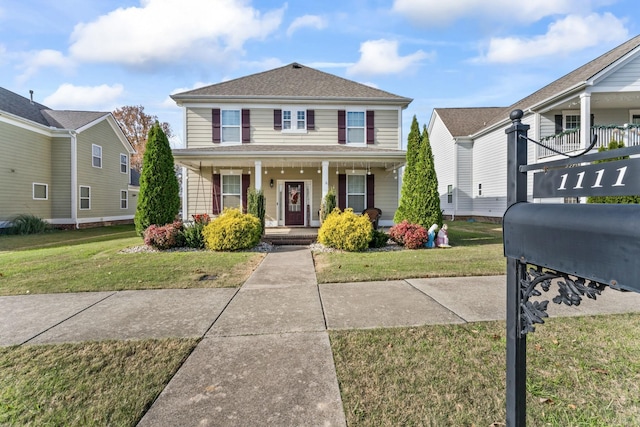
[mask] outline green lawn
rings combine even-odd
[[[495,223],[461,222],[449,222],[449,235],[452,248],[444,249],[425,249],[382,252],[314,252],[314,260],[319,283],[333,283],[431,277],[443,277],[505,274],[506,266],[502,244],[502,228]]]
[[[60,231],[31,236],[0,236],[0,295],[13,295],[29,293],[49,293],[169,288],[236,287],[242,284],[263,258],[264,254],[249,252],[212,252],[208,251],[192,252],[120,253],[122,249],[143,244],[142,239],[136,236],[132,225],[83,230]],[[217,276],[216,280],[198,280],[205,276]]]

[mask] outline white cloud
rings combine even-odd
[[[144,0],[139,7],[119,8],[89,23],[78,24],[72,33],[70,51],[73,57],[83,61],[119,63],[136,67],[145,67],[176,62],[186,59],[209,59],[221,61],[232,52],[242,51],[243,44],[250,39],[263,39],[279,27],[286,7],[263,13],[247,5],[245,0],[189,0],[188,7],[183,0]]]
[[[324,29],[327,25],[327,20],[321,16],[313,15],[305,15],[295,19],[290,25],[287,30],[287,36],[291,36],[295,31],[301,28],[308,27],[314,28],[319,30]]]
[[[398,42],[390,40],[381,39],[367,41],[362,43],[360,49],[361,56],[358,62],[347,68],[347,74],[352,75],[367,75],[390,74],[400,73],[414,66],[422,60],[430,58],[431,55],[419,50],[412,54],[405,56],[398,55]]]
[[[124,87],[120,84],[115,84],[111,86],[105,84],[98,86],[76,86],[72,84],[66,83],[58,88],[54,93],[44,99],[43,103],[48,106],[55,109],[85,110],[106,111],[112,111],[118,105],[117,101],[120,96],[124,94]]]
[[[535,22],[545,17],[560,14],[566,14],[578,11],[588,11],[598,4],[607,4],[609,0],[540,0],[524,2],[516,2],[512,0],[456,0],[452,1],[432,0],[395,0],[393,6],[394,11],[401,14],[419,26],[443,26],[462,18],[470,18],[486,20],[508,24],[528,23]]]
[[[17,79],[22,82],[26,81],[38,73],[43,68],[56,68],[64,72],[70,72],[75,66],[74,61],[69,58],[64,56],[64,54],[56,50],[46,49],[40,51],[30,52],[23,54],[24,60],[20,67],[24,70]]]
[[[608,12],[602,15],[596,14],[585,16],[570,15],[551,24],[546,34],[529,38],[522,38],[512,37],[491,39],[486,54],[476,60],[481,62],[506,63],[529,61],[537,57],[551,56],[568,54],[604,43],[621,42],[629,38],[628,32],[623,22]]]

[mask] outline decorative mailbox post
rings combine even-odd
[[[606,152],[587,154],[595,144],[595,138],[585,152],[556,161],[527,165],[527,142],[539,143],[527,137],[529,126],[521,123],[522,110],[514,110],[511,114],[512,126],[506,130],[508,147],[508,208],[503,218],[504,253],[507,258],[507,397],[506,418],[507,426],[526,426],[526,334],[536,331],[534,325],[544,323],[548,301],[529,301],[530,297],[541,295],[539,288],[545,292],[550,289],[551,281],[557,279],[559,294],[553,298],[553,302],[579,306],[583,296],[594,299],[608,286],[613,289],[640,292],[640,204],[561,204],[527,203],[527,172],[533,172],[533,198],[635,195],[640,194],[640,157],[640,147],[630,147]],[[614,160],[595,164],[590,163],[599,160]]]

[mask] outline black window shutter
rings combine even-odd
[[[367,126],[366,135],[366,143],[369,144],[374,144],[374,137],[375,133],[374,131],[375,127],[374,120],[374,111],[370,110],[366,110],[366,128]]]
[[[366,206],[368,208],[374,208],[375,206],[374,191],[375,187],[374,174],[369,174],[371,175],[367,175],[366,190],[367,197]]]
[[[344,110],[338,110],[338,143],[341,144],[345,144],[346,142],[346,111]]]
[[[280,109],[274,109],[274,123],[273,121],[274,130],[282,130],[282,110]]]
[[[591,114],[590,117],[590,126],[593,127],[594,125],[594,121],[595,119],[594,114]]]
[[[247,194],[250,184],[250,175],[248,174],[242,174],[241,183],[241,189],[242,209],[243,213],[247,213],[247,201],[248,197]]]
[[[221,114],[220,109],[212,109],[212,139],[214,143],[221,143]]]
[[[248,109],[242,109],[242,143],[249,143],[250,141],[250,110]]]
[[[555,122],[555,134],[558,134],[563,132],[563,115],[556,115],[554,116]]]
[[[213,201],[212,208],[212,212],[215,216],[221,213],[221,174],[214,174],[212,179],[213,183],[213,193],[212,197]]]
[[[346,207],[346,174],[339,174],[338,179],[338,205],[339,209],[344,210]]]
[[[307,110],[306,115],[307,113],[307,130],[315,130],[315,111],[313,110]]]

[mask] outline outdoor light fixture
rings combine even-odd
[[[266,167],[264,173],[265,175],[268,174],[268,170],[267,172]]]
[[[269,184],[272,189],[274,185],[274,180],[272,179],[271,178]]]

